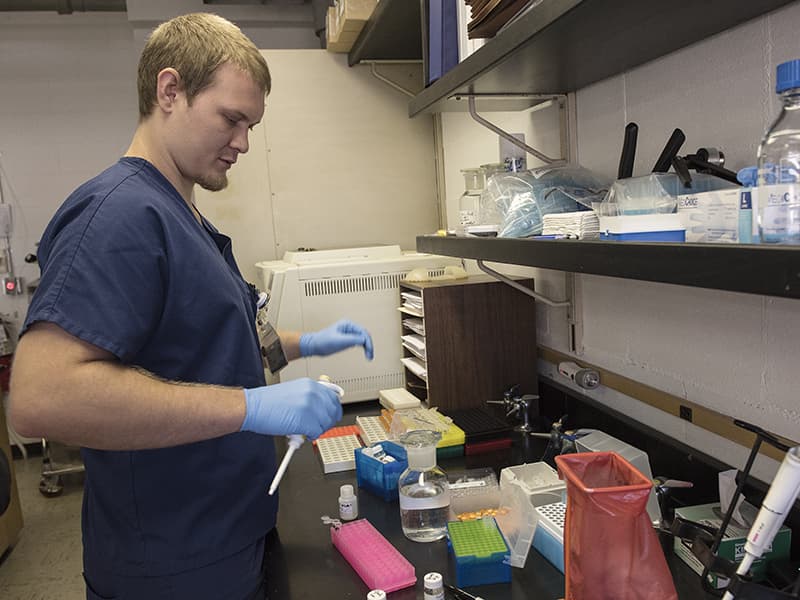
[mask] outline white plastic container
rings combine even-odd
[[[354,492],[354,486],[347,484],[340,486],[340,495],[338,499],[339,507],[339,512],[340,518],[344,521],[348,521],[356,519],[358,515],[358,499]]]
[[[629,215],[617,216],[599,216],[600,240],[617,241],[666,242],[685,242],[685,227],[677,213],[666,214]]]
[[[509,562],[511,566],[521,568],[525,565],[534,535],[538,519],[537,507],[565,501],[566,485],[559,478],[557,472],[545,462],[539,462],[504,468],[500,473],[500,506],[496,520],[510,550]]]

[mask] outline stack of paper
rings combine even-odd
[[[423,310],[423,303],[421,295],[410,292],[402,292],[401,295],[402,301],[402,305],[399,309],[401,312],[418,317],[422,317],[424,313]]]
[[[417,334],[424,337],[425,335],[423,319],[410,317],[408,318],[402,319],[402,325]]]
[[[418,358],[414,357],[407,357],[400,359],[403,364],[417,376],[427,382],[427,371],[425,363]]]
[[[426,358],[426,353],[425,340],[422,336],[414,334],[410,334],[401,336],[403,346],[420,359],[425,360]]]
[[[542,235],[582,239],[599,239],[599,219],[594,211],[580,211],[576,212],[551,214],[544,215],[542,220],[543,226]]]

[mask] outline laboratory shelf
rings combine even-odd
[[[348,54],[348,63],[350,67],[366,60],[422,60],[422,30],[420,6],[420,0],[381,0],[376,6],[371,16]]]
[[[412,99],[409,106],[409,116],[425,113],[467,110],[467,102],[455,99],[462,94],[560,94],[574,91],[593,83],[623,72],[735,26],[787,4],[791,0],[751,0],[747,2],[675,0],[549,0],[540,3],[502,30],[482,47]],[[403,0],[408,10],[419,10],[418,2]]]
[[[784,246],[674,243],[644,243],[565,240],[550,240],[424,235],[417,237],[417,250],[423,252],[564,271],[703,288],[790,298],[800,298],[800,247]]]

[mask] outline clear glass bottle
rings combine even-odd
[[[758,149],[758,185],[757,189],[760,241],[770,243],[800,244],[800,58],[780,64],[777,68],[776,91],[782,99],[782,109],[776,121],[766,133]]]
[[[503,217],[498,209],[496,201],[497,190],[497,186],[492,178],[507,171],[505,163],[490,163],[481,165],[484,178],[484,185],[479,202],[479,210],[478,221],[479,225],[483,226],[483,234],[486,235],[493,231],[496,234],[500,229],[500,225],[503,221]]]
[[[462,235],[466,233],[468,227],[476,225],[478,221],[481,194],[484,186],[484,179],[483,170],[479,168],[471,168],[461,170],[465,180],[465,190],[459,199],[458,211],[459,219],[457,230],[458,234]]]
[[[400,476],[398,484],[402,531],[411,541],[430,542],[441,539],[446,535],[450,501],[450,494],[447,476],[436,464],[436,446],[441,438],[441,432],[422,430],[406,432],[399,439],[407,451],[408,467]]]

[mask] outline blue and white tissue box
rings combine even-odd
[[[681,195],[677,196],[677,211],[682,223],[686,229],[686,242],[701,243],[750,243],[753,239],[746,239],[746,232],[751,231],[752,213],[749,209],[750,191],[748,187],[744,192],[741,188],[736,188]],[[747,200],[746,204],[748,208],[743,208],[742,200]],[[743,199],[743,193],[749,194]]]

